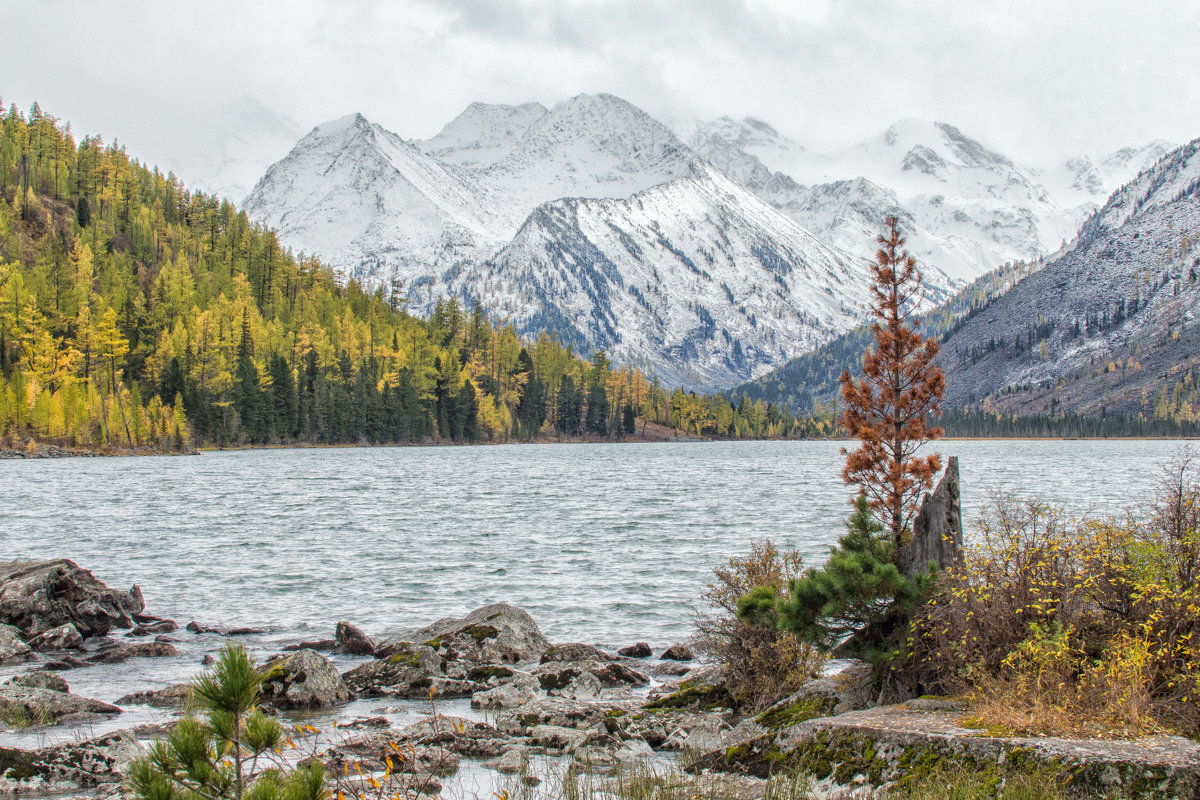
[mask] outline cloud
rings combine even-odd
[[[75,120],[77,131],[100,131],[154,157],[180,144],[202,147],[199,121],[233,97],[249,94],[306,127],[357,110],[409,137],[428,137],[472,101],[553,103],[582,91],[610,91],[662,116],[756,116],[821,150],[870,136],[902,116],[947,120],[1005,153],[1046,159],[1085,151],[1100,152],[1158,137],[1180,141],[1200,134],[1200,85],[1191,79],[1200,67],[1200,7],[1174,0],[1138,5],[1110,0],[1041,2],[965,3],[946,0],[556,0],[304,0],[297,2],[47,2],[5,2],[6,27],[31,34],[8,38],[0,96],[26,104],[37,98],[50,112]],[[47,58],[45,41],[53,41],[53,58]]]

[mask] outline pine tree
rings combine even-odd
[[[855,379],[846,370],[840,378],[844,407],[840,422],[861,443],[854,452],[841,451],[847,457],[842,479],[858,486],[867,497],[872,511],[881,516],[898,545],[914,514],[922,491],[931,487],[933,477],[941,467],[938,454],[918,458],[916,451],[927,441],[942,435],[942,429],[928,425],[927,416],[940,413],[945,381],[942,371],[932,362],[938,351],[936,340],[918,335],[912,314],[922,281],[914,259],[902,249],[904,242],[895,216],[887,218],[887,234],[879,236],[874,274],[872,315],[877,321],[870,327],[877,346],[864,355],[862,379]]]
[[[170,800],[191,797],[213,800],[324,800],[327,796],[323,764],[315,760],[302,767],[291,767],[278,755],[287,741],[281,724],[258,708],[262,675],[240,645],[230,644],[223,650],[212,671],[200,676],[192,685],[193,704],[207,716],[204,720],[185,715],[165,738],[151,745],[148,755],[134,759],[129,766],[127,790],[136,800]]]

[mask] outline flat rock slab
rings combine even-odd
[[[939,708],[915,700],[909,704],[873,708],[805,721],[722,752],[714,751],[705,756],[706,766],[761,775],[782,764],[801,767],[820,779],[846,785],[863,782],[876,786],[891,784],[944,760],[1020,773],[1041,767],[1062,769],[1070,778],[1070,788],[1086,797],[1120,791],[1140,796],[1200,797],[1200,744],[1180,737],[1161,736],[1132,740],[1069,739],[1050,737],[1000,737],[963,726],[964,711]]]

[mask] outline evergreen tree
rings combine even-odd
[[[896,216],[887,218],[887,234],[879,236],[874,273],[872,316],[878,320],[870,327],[877,346],[864,355],[861,379],[855,379],[846,370],[840,379],[844,404],[841,423],[861,444],[847,456],[843,477],[847,484],[858,484],[875,513],[882,515],[898,545],[914,513],[922,491],[929,488],[941,464],[938,454],[916,457],[916,451],[928,440],[941,436],[942,429],[928,425],[927,415],[938,414],[945,381],[942,371],[932,362],[938,351],[937,341],[916,334],[912,311],[919,297],[921,278],[913,258],[904,250]]]
[[[152,744],[148,754],[132,760],[128,772],[128,792],[138,800],[173,800],[185,798],[205,798],[209,800],[324,800],[327,796],[323,764],[315,760],[301,767],[291,767],[278,755],[286,740],[282,725],[259,708],[262,675],[240,645],[230,644],[223,650],[212,671],[194,680],[191,696],[196,708],[205,714],[203,721],[191,715],[183,717],[165,738]]]

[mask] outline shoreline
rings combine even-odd
[[[740,442],[850,442],[850,437],[830,437],[818,439],[798,438],[729,438],[680,436],[612,439],[553,439],[545,438],[528,441],[476,442],[367,443],[303,443],[238,445],[221,447],[206,445],[182,451],[143,447],[131,450],[70,447],[34,442],[34,449],[0,448],[0,461],[75,458],[103,458],[199,456],[208,453],[251,451],[398,448],[449,448],[490,447],[508,445],[584,445],[607,444],[706,444]],[[1091,437],[984,437],[950,436],[935,440],[939,442],[986,442],[1101,441],[1168,441],[1189,442],[1200,441],[1200,437],[1182,436],[1114,436]]]

